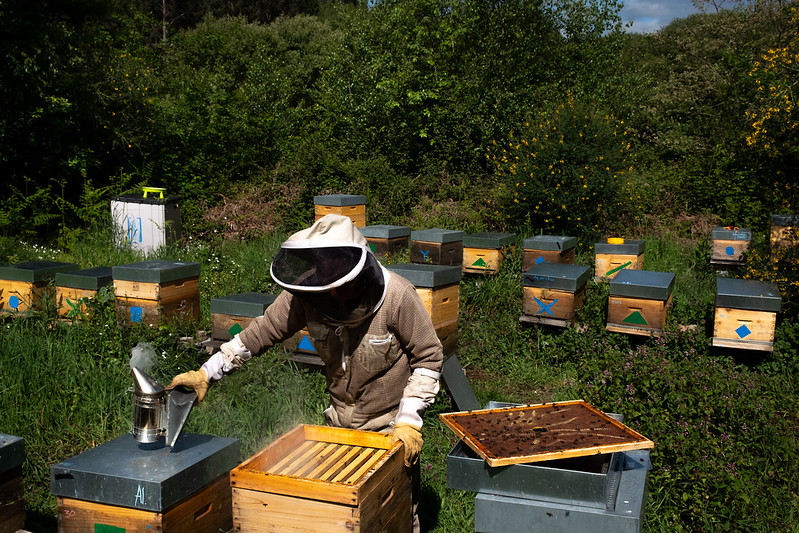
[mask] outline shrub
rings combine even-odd
[[[511,132],[506,140],[493,144],[486,154],[494,169],[496,184],[496,212],[502,218],[551,232],[573,231],[576,225],[584,233],[599,233],[608,222],[619,216],[634,197],[624,174],[632,171],[631,140],[623,121],[598,109],[589,107],[571,96],[552,111],[542,111],[517,132]]]

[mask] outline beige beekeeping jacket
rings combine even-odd
[[[238,335],[240,342],[254,355],[258,355],[275,344],[289,338],[306,326],[314,346],[325,364],[327,386],[332,404],[325,412],[328,422],[335,426],[376,431],[388,431],[395,423],[406,422],[421,427],[421,413],[434,402],[439,387],[438,380],[443,361],[443,350],[430,318],[413,285],[401,276],[384,271],[388,279],[385,299],[377,312],[359,325],[353,326],[328,325],[318,311],[300,298],[284,290],[263,314]]]

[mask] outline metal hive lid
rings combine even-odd
[[[571,236],[538,235],[524,240],[523,246],[525,250],[565,251],[576,247],[578,238]]]
[[[674,273],[627,269],[623,269],[610,281],[609,290],[609,295],[614,296],[640,298],[667,301],[673,290],[675,279]]]
[[[213,314],[224,314],[237,316],[252,317],[261,316],[269,305],[273,303],[277,296],[270,294],[254,292],[247,292],[238,294],[215,298],[211,299],[210,306],[210,312]]]
[[[717,288],[715,301],[716,307],[724,307],[762,311],[778,312],[781,307],[781,295],[776,285],[771,284],[760,281],[717,277]]]
[[[530,287],[547,288],[574,291],[585,285],[591,274],[590,268],[582,265],[576,265],[544,262],[535,265],[526,271],[524,275],[524,287]]]

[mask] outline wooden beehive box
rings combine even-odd
[[[791,250],[796,251],[799,247],[799,215],[785,215],[773,214],[770,218],[770,243],[772,260],[779,261],[786,259],[793,259],[797,256],[787,253]]]
[[[519,321],[558,326],[567,326],[574,323],[576,312],[581,309],[585,301],[586,283],[590,276],[590,268],[586,266],[543,262],[528,269],[524,274],[523,301],[523,314]]]
[[[710,261],[712,265],[737,266],[743,265],[746,259],[745,255],[748,249],[752,235],[751,229],[734,227],[714,227],[711,233],[711,256]]]
[[[515,245],[516,235],[512,233],[490,232],[479,232],[463,237],[463,273],[493,274],[498,272],[505,256]]]
[[[596,243],[595,248],[595,277],[596,281],[613,279],[621,270],[642,270],[644,263],[645,241],[639,240],[626,240],[618,238]]]
[[[460,288],[460,281],[462,277],[462,267],[408,263],[387,265],[388,270],[405,278],[413,284],[430,317],[439,339],[442,343],[444,355],[453,354],[457,348],[458,330],[458,319]]]
[[[113,287],[112,267],[95,267],[67,272],[60,272],[55,274],[56,295],[59,317],[72,320],[85,320],[87,310],[86,301],[96,298],[100,289]]]
[[[155,325],[167,320],[198,321],[200,310],[199,279],[200,264],[191,262],[179,262],[160,260],[151,260],[118,266],[114,266],[112,270],[118,316],[124,323],[141,323],[149,325]]]
[[[718,277],[715,303],[714,332],[712,346],[765,351],[772,351],[776,321],[776,315],[781,306],[781,295],[776,285],[754,280],[744,280]]]
[[[11,435],[0,433],[0,533],[13,533],[24,528],[26,516],[24,494],[22,466],[25,459],[25,452],[24,439]]]
[[[432,229],[411,231],[411,237],[410,262],[414,263],[461,267],[463,262],[463,240],[465,233],[461,231],[434,228]]]
[[[338,194],[328,195],[314,196],[315,216],[315,220],[318,220],[324,216],[330,214],[342,215],[350,218],[356,227],[364,227],[366,224],[366,196],[360,195]]]
[[[77,270],[79,265],[71,263],[48,261],[29,261],[8,265],[0,265],[0,312],[7,314],[17,314],[35,310],[41,310],[46,303],[46,299],[52,300],[54,294],[46,289],[58,272],[67,272]]]
[[[574,264],[576,255],[577,237],[568,236],[540,235],[524,239],[523,244],[523,271],[525,272],[537,264],[545,262],[567,264]]]
[[[408,248],[411,231],[407,226],[384,225],[370,225],[360,228],[360,231],[367,241],[370,249],[377,256],[382,257],[402,252]]]
[[[410,482],[404,466],[402,443],[392,444],[388,434],[301,424],[231,471],[231,484],[233,491],[233,522],[235,531],[258,533],[312,532],[332,533],[411,532],[412,515]]]
[[[622,270],[611,280],[609,290],[607,323],[606,330],[639,335],[657,336],[661,334],[666,322],[667,310],[671,302],[675,278],[673,273],[636,270]]]
[[[58,532],[63,533],[81,533],[89,531],[194,532],[216,533],[221,530],[228,531],[232,528],[232,495],[229,472],[240,460],[238,440],[213,436],[183,433],[172,448],[140,445],[129,433],[51,466],[51,491],[56,497],[58,512]]]

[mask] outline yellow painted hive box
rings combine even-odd
[[[623,270],[610,281],[606,330],[637,335],[660,336],[666,324],[667,311],[671,304],[675,279],[675,274],[668,272],[659,272],[639,270]]]
[[[369,533],[373,532],[404,533],[411,530],[412,513],[410,481],[403,462],[403,445],[399,442],[392,446],[390,435],[356,430],[301,424],[231,471],[231,483],[233,494],[233,522],[235,531],[258,533],[269,532]]]
[[[200,267],[198,263],[153,260],[112,267],[118,317],[125,323],[141,323],[149,325],[156,325],[168,320],[199,321],[200,312],[199,279]]]
[[[314,211],[315,221],[329,214],[335,214],[345,216],[351,219],[355,226],[360,228],[366,226],[366,197],[362,195],[335,194],[329,195],[314,196]]]
[[[781,295],[776,285],[754,280],[747,280],[718,277],[715,304],[713,346],[739,349],[763,351],[772,351],[776,322],[776,316],[781,306]]]

